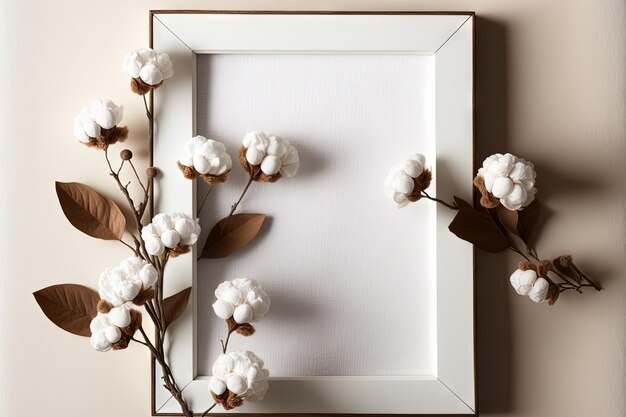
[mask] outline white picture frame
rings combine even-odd
[[[195,183],[184,179],[171,159],[179,154],[180,142],[171,139],[190,138],[196,134],[196,54],[328,53],[333,54],[422,54],[435,56],[434,120],[436,143],[436,174],[435,190],[437,196],[455,194],[470,201],[472,197],[474,122],[474,14],[470,12],[447,13],[387,12],[295,12],[151,11],[150,16],[151,46],[160,53],[169,53],[175,67],[176,75],[155,92],[152,105],[155,118],[152,154],[153,164],[161,170],[154,191],[154,212],[196,212]],[[445,414],[476,415],[474,307],[474,255],[472,246],[451,234],[447,227],[452,219],[452,212],[436,208],[436,371],[433,375],[411,376],[325,376],[271,378],[269,394],[262,403],[248,404],[229,412],[255,414]],[[172,371],[192,409],[199,414],[213,403],[207,388],[208,376],[198,375],[196,359],[197,347],[196,248],[191,255],[168,266],[165,294],[173,294],[191,285],[193,289],[188,309],[168,330],[167,348]],[[153,365],[152,396],[152,415],[172,415],[180,413],[179,405],[162,386],[159,369]]]

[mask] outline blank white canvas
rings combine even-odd
[[[394,375],[436,375],[436,341],[435,212],[433,203],[425,200],[398,210],[385,195],[383,182],[391,166],[415,151],[425,154],[430,165],[434,163],[435,146],[434,117],[434,56],[410,55],[197,55],[197,133],[224,142],[235,163],[227,183],[215,187],[201,215],[203,225],[210,225],[226,215],[246,183],[247,176],[236,159],[242,137],[251,129],[271,132],[289,139],[300,151],[301,168],[296,178],[284,178],[273,184],[254,183],[237,212],[263,212],[269,216],[255,241],[239,252],[223,260],[201,260],[198,264],[197,287],[198,375],[210,375],[213,362],[220,352],[219,339],[225,337],[226,325],[212,314],[213,292],[219,282],[237,277],[257,278],[272,298],[272,307],[252,337],[233,336],[228,350],[253,350],[264,359],[273,376]],[[204,195],[205,185],[199,182],[198,200]]]

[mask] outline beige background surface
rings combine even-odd
[[[93,286],[99,272],[127,252],[121,245],[92,240],[73,230],[60,211],[54,191],[54,180],[85,182],[115,197],[111,180],[105,176],[101,154],[76,145],[71,138],[72,119],[82,105],[93,98],[108,97],[126,106],[125,120],[137,137],[146,133],[139,99],[128,91],[126,78],[119,68],[126,50],[148,44],[148,9],[196,8],[476,10],[479,18],[477,29],[477,158],[505,149],[535,161],[540,175],[538,185],[548,213],[538,250],[547,257],[570,252],[576,254],[580,264],[602,282],[606,292],[563,296],[556,306],[536,305],[513,293],[506,279],[516,258],[478,254],[478,356],[479,398],[482,414],[495,416],[614,417],[626,415],[625,316],[624,208],[625,120],[626,5],[623,0],[429,1],[328,1],[310,2],[268,1],[84,1],[1,1],[0,8],[0,129],[2,140],[0,171],[0,414],[4,416],[149,416],[149,373],[147,353],[135,346],[120,354],[97,354],[85,341],[58,330],[41,314],[30,292],[57,282],[75,282]],[[144,159],[148,150],[134,141],[133,146]]]

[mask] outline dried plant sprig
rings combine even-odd
[[[401,162],[393,167],[387,179],[386,185],[390,196],[400,207],[425,197],[457,212],[449,228],[455,235],[486,251],[495,252],[510,250],[521,256],[523,260],[518,265],[518,269],[510,276],[510,282],[518,294],[527,295],[532,300],[538,303],[546,301],[551,305],[555,303],[562,292],[572,290],[581,293],[584,287],[591,287],[598,291],[602,288],[581,271],[572,261],[572,256],[561,256],[552,261],[540,258],[530,239],[539,217],[540,205],[535,198],[537,191],[535,187],[536,175],[533,163],[510,154],[495,154],[486,159],[473,180],[474,185],[480,194],[479,203],[476,208],[465,200],[455,196],[452,204],[439,199],[430,197],[425,190],[430,182],[430,172],[424,168],[424,155],[416,154],[410,158]],[[427,181],[418,179],[426,173]],[[517,240],[524,245],[520,248],[517,244]]]

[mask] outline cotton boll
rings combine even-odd
[[[547,295],[549,288],[549,282],[545,279],[540,277],[536,281],[532,287],[532,288],[528,294],[531,300],[537,303],[542,303],[546,301]]]
[[[129,308],[124,306],[119,307],[115,307],[108,313],[108,317],[111,323],[112,324],[121,328],[126,327],[130,324],[131,318],[130,312]]]
[[[235,309],[233,314],[233,318],[238,324],[249,323],[253,319],[254,315],[253,309],[247,304],[241,304]]]
[[[234,305],[238,305],[244,301],[244,297],[242,296],[241,291],[237,288],[232,287],[227,289],[223,292],[223,300],[224,300],[229,303]]]
[[[179,234],[181,241],[184,241],[189,238],[194,231],[195,227],[195,222],[189,219],[185,218],[178,218],[175,222],[174,227],[175,231]]]
[[[100,136],[101,132],[101,126],[99,125],[95,122],[91,122],[84,125],[84,130],[87,135],[94,138]]]
[[[196,154],[192,157],[193,161],[193,168],[201,174],[208,174],[211,168],[211,166],[209,162],[206,157],[202,155]]]
[[[261,167],[262,172],[268,175],[274,175],[279,172],[281,166],[281,162],[279,158],[275,156],[269,155],[262,160]]]
[[[121,295],[124,299],[129,301],[134,299],[139,293],[141,289],[141,284],[142,284],[140,280],[125,280],[119,283],[119,290]]]
[[[234,310],[234,306],[231,304],[223,300],[217,300],[212,306],[215,313],[218,317],[224,320],[228,319],[233,316]]]
[[[266,152],[269,155],[276,156],[274,157],[281,158],[287,151],[287,144],[285,140],[281,138],[273,135],[270,139]]]
[[[535,271],[531,269],[525,270],[518,269],[511,275],[510,280],[511,284],[518,294],[523,295],[527,295],[530,291],[537,279],[537,275]]]
[[[394,192],[392,196],[393,201],[397,204],[398,209],[399,208],[403,207],[409,203],[409,201],[407,195],[399,192]]]
[[[161,240],[165,246],[165,247],[170,248],[176,248],[180,241],[180,235],[174,230],[168,230],[161,234]]]
[[[156,282],[158,278],[158,274],[156,270],[153,265],[149,264],[143,267],[139,272],[139,276],[143,284],[144,288],[149,288],[153,286]]]
[[[252,165],[259,165],[263,161],[264,157],[265,156],[263,151],[257,148],[253,147],[247,149],[246,154],[246,160]]]
[[[109,326],[105,331],[105,336],[107,340],[111,343],[116,343],[120,340],[121,336],[121,332],[119,328],[116,326]]]
[[[405,194],[410,194],[413,190],[415,185],[413,179],[413,178],[402,172],[398,172],[395,176],[392,182],[392,186],[395,191]]]
[[[250,132],[245,135],[243,142],[243,146],[247,149],[253,147],[257,147],[260,151],[264,152],[267,145],[269,141],[266,134],[263,132]]]
[[[228,389],[235,394],[239,395],[245,393],[247,389],[247,381],[241,376],[237,374],[230,374],[227,380],[227,385],[226,383]]]
[[[152,219],[152,223],[158,232],[159,235],[169,230],[173,229],[174,225],[171,216],[162,213],[157,215]]]
[[[515,184],[511,192],[506,196],[501,199],[503,206],[510,210],[519,210],[522,206],[527,200],[527,193],[521,185]]]
[[[400,168],[407,175],[412,178],[416,178],[420,176],[424,170],[424,166],[420,161],[416,160],[406,160],[401,163]]]
[[[163,81],[163,77],[161,72],[155,64],[150,63],[142,67],[140,71],[140,77],[146,84],[151,85],[156,85]]]
[[[165,247],[163,243],[160,238],[156,237],[150,237],[148,238],[144,237],[144,241],[146,250],[149,254],[155,256],[159,256],[163,255],[165,251]]]
[[[232,160],[229,154],[224,154],[217,159],[219,159],[219,163],[216,175],[222,175],[229,171],[232,167]]]
[[[210,391],[217,395],[220,395],[224,393],[227,387],[226,386],[225,382],[221,380],[221,379],[214,376],[209,381],[209,387]]]
[[[90,342],[93,348],[98,351],[103,352],[109,351],[111,348],[111,342],[108,341],[103,331],[98,333],[92,334],[90,338]]]
[[[98,125],[105,129],[109,129],[115,126],[117,122],[117,114],[110,108],[102,107],[104,108],[100,108],[96,114],[95,120]]]
[[[499,199],[501,204],[506,208],[510,210],[520,210],[527,206],[534,200],[536,192],[535,185],[536,174],[532,163],[523,159],[510,154],[494,154],[483,161],[483,167],[478,170],[478,176],[483,177],[484,181],[485,187],[493,196]]]
[[[507,196],[513,189],[514,185],[511,179],[507,177],[500,177],[495,180],[492,189],[492,194],[497,198],[501,198]]]

